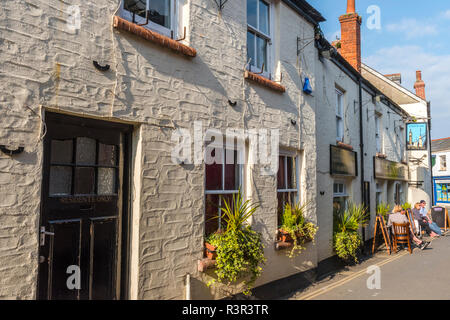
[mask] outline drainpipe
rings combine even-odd
[[[362,91],[362,78],[360,74],[359,79],[359,112],[360,118],[359,116],[360,128],[360,161],[361,167],[360,165],[361,179],[361,190],[362,202],[364,205],[365,199],[365,177],[364,172],[365,174],[364,160],[365,154],[364,156],[363,123],[363,114]],[[364,254],[365,235],[366,231],[364,226],[362,229],[363,244],[362,247],[362,251]]]
[[[432,162],[431,141],[431,102],[427,102],[427,115],[428,121],[427,119],[428,125],[428,134],[427,140],[428,138],[428,145],[427,143],[428,149],[428,156],[431,180],[431,199],[430,203],[434,206],[436,205],[434,195],[434,188],[433,173]]]
[[[190,274],[187,274],[186,277],[186,295],[185,300],[191,300],[191,293],[190,278]]]

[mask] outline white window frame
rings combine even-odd
[[[375,199],[377,207],[381,202],[383,202],[381,198],[382,196],[383,191],[381,187],[380,189],[380,184],[378,183],[376,183],[376,195]],[[380,200],[378,200],[378,197],[380,197]]]
[[[258,73],[262,72],[261,75],[267,78],[271,79],[273,65],[272,58],[272,44],[273,24],[274,7],[272,1],[265,0],[257,0],[257,23],[259,26],[259,7],[260,1],[264,2],[268,5],[269,13],[269,29],[269,34],[262,32],[255,26],[253,26],[247,22],[247,32],[252,32],[255,36],[255,44],[254,42],[255,56],[257,53],[256,47],[257,36],[261,37],[267,41],[266,51],[267,63],[265,67],[267,71],[262,70],[256,66],[256,61],[250,61],[248,66],[248,70],[252,72]],[[248,41],[247,44],[248,47]]]
[[[277,193],[280,192],[297,192],[296,201],[298,201],[299,194],[298,196],[299,185],[298,181],[299,177],[298,159],[298,155],[287,154],[280,153],[280,157],[284,157],[284,166],[285,170],[284,174],[285,184],[286,188],[282,189],[277,189]],[[295,180],[296,186],[296,188],[292,188],[292,189],[287,188],[287,184],[288,180],[287,179],[288,175],[287,166],[287,159],[288,157],[293,158],[295,166],[295,174],[296,182]],[[278,181],[277,184],[278,186]]]
[[[221,154],[222,168],[222,183],[221,190],[207,190],[205,184],[205,196],[209,194],[214,195],[223,195],[238,194],[240,190],[225,190],[225,170],[226,158],[227,150],[237,151],[237,164],[239,167],[239,185],[242,195],[244,199],[246,198],[245,194],[245,190],[244,181],[245,183],[244,174],[244,158],[245,150],[241,147],[239,147],[239,141],[236,146],[235,144],[231,145],[226,143],[220,147],[222,150]],[[220,208],[222,200],[219,196],[218,217],[218,228],[222,227],[221,226],[221,219],[222,213]],[[214,143],[206,147],[213,147],[219,149]],[[206,180],[206,166],[205,168],[205,182]],[[205,206],[205,212],[206,210],[206,204]]]
[[[336,87],[335,91],[336,95],[336,104],[335,108],[336,118],[336,140],[342,142],[343,142],[344,138],[344,102],[343,104],[344,93],[338,89]]]
[[[172,37],[172,31],[174,37],[178,37],[178,33],[179,13],[178,15],[179,7],[179,0],[170,0],[170,29],[153,22],[150,19],[148,24],[143,26],[143,27],[161,34],[168,37]],[[133,16],[131,12],[127,10],[125,10],[124,6],[125,0],[122,0],[120,8],[120,16],[125,19],[132,22],[133,20]],[[138,25],[146,22],[146,19],[142,17],[135,15],[135,21]],[[146,7],[148,11],[148,9],[150,0],[146,0]]]
[[[439,155],[439,164],[440,168],[439,171],[447,171],[447,157],[444,153],[444,155]]]
[[[381,126],[381,116],[377,114],[375,116],[375,131],[376,147],[376,151],[379,153],[383,153],[382,135],[380,130]]]
[[[347,189],[346,184],[344,181],[334,181],[333,186],[333,198],[344,197],[348,197]],[[342,192],[335,192],[334,189],[335,185],[342,186]]]

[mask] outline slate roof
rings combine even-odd
[[[450,150],[450,138],[442,138],[444,139],[440,139],[432,140],[431,145],[432,152],[436,152]]]
[[[303,0],[283,0],[285,3],[311,23],[315,25],[317,25],[321,22],[323,22],[327,20],[322,16],[320,12],[310,5],[307,1]]]

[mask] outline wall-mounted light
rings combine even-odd
[[[291,124],[294,126],[295,126],[297,122],[296,121],[295,119],[290,119]]]

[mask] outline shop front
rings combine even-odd
[[[397,204],[401,205],[407,201],[405,194],[406,194],[407,183],[409,179],[409,170],[407,164],[392,161],[377,157],[374,157],[374,175],[377,185],[377,199],[382,199],[392,206]],[[384,189],[388,193],[383,196]]]
[[[441,204],[449,206],[450,202],[450,176],[443,177],[441,176],[442,177],[437,177],[433,178],[434,198],[434,203],[437,205]]]
[[[336,210],[346,209],[348,202],[353,200],[352,184],[355,178],[358,174],[357,157],[357,153],[349,149],[331,145],[330,148],[330,173],[333,177],[333,209]]]

